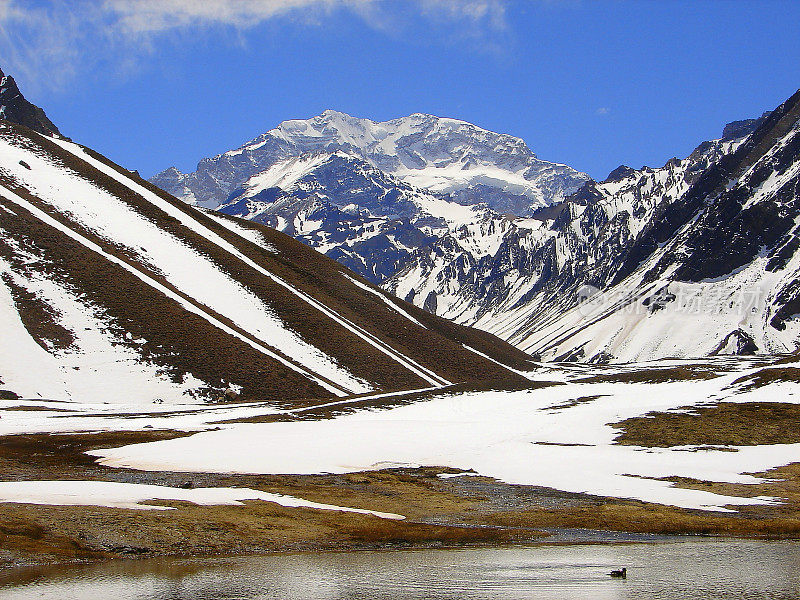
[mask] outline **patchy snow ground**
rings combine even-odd
[[[551,487],[559,490],[633,499],[688,508],[723,511],[737,505],[774,503],[773,497],[742,498],[677,487],[659,478],[677,476],[709,481],[748,484],[763,481],[749,474],[800,461],[800,444],[787,444],[699,450],[692,447],[655,448],[615,445],[614,438],[620,432],[609,425],[630,417],[715,401],[800,403],[800,392],[795,384],[784,382],[744,391],[732,381],[763,366],[765,360],[719,358],[696,361],[695,365],[728,371],[716,379],[652,383],[576,383],[574,378],[594,374],[624,373],[639,368],[686,366],[688,361],[595,367],[545,365],[538,371],[543,379],[565,383],[535,390],[454,393],[444,390],[429,399],[397,408],[360,410],[327,420],[260,423],[229,423],[223,421],[264,415],[301,413],[320,407],[280,410],[267,404],[205,405],[153,405],[144,413],[140,405],[62,403],[43,400],[0,400],[0,434],[113,430],[169,429],[198,432],[193,436],[90,452],[104,465],[144,470],[273,474],[345,473],[403,466],[436,466],[467,470],[510,483]],[[388,393],[329,402],[324,406],[339,406],[403,394]],[[46,409],[41,411],[8,410],[21,405]]]
[[[146,470],[199,471],[280,474],[344,473],[403,466],[437,466],[469,470],[513,484],[541,485],[566,491],[635,499],[687,508],[722,511],[729,505],[769,504],[777,500],[765,497],[741,498],[676,487],[658,478],[678,476],[716,482],[755,483],[762,481],[750,474],[800,460],[800,444],[735,447],[736,452],[685,447],[649,448],[613,444],[618,431],[608,425],[630,417],[723,399],[735,402],[772,401],[800,402],[785,384],[761,388],[741,394],[728,386],[744,372],[740,370],[712,380],[643,384],[619,383],[573,383],[536,390],[451,393],[444,391],[433,399],[386,410],[363,410],[328,420],[240,424],[229,424],[188,437],[91,452],[105,465]]]
[[[292,496],[264,492],[247,488],[202,488],[186,489],[155,485],[97,481],[69,480],[0,482],[0,502],[80,506],[95,506],[147,510],[172,510],[172,507],[141,504],[143,502],[155,500],[170,501],[185,501],[201,505],[240,505],[247,500],[257,500],[276,503],[282,506],[328,510],[366,514],[386,519],[401,520],[405,518],[401,515],[313,502]]]

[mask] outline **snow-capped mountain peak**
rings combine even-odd
[[[423,189],[451,195],[454,201],[464,204],[486,202],[498,211],[529,215],[538,208],[560,200],[580,187],[589,177],[565,165],[540,160],[522,140],[511,135],[494,133],[467,122],[420,113],[381,122],[355,117],[332,109],[311,118],[289,120],[237,148],[200,162],[194,174],[183,174],[169,169],[152,178],[154,183],[191,203],[214,208],[225,202],[232,191],[254,175],[285,159],[310,153],[343,151],[361,158],[382,171]]]
[[[289,234],[336,259],[377,284],[394,275],[413,252],[444,236],[453,236],[446,245],[467,252],[472,260],[499,246],[498,232],[506,230],[507,214],[526,217],[572,193],[589,179],[569,166],[540,160],[521,138],[489,131],[465,121],[420,113],[381,122],[355,117],[333,109],[311,118],[288,120],[240,147],[201,161],[194,173],[184,174],[171,167],[150,181],[188,203],[261,222]]]

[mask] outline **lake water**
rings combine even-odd
[[[795,600],[800,598],[800,543],[783,541],[695,540],[641,544],[545,546],[483,549],[317,553],[210,559],[171,559],[109,562],[105,564],[0,570],[0,597],[4,600],[52,599],[173,600],[239,599],[324,600],[388,599],[394,600],[581,599],[603,600],[610,599],[751,599]],[[626,565],[628,580],[611,579],[606,572]]]

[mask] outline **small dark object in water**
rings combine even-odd
[[[626,568],[623,567],[622,569],[618,570],[613,570],[608,574],[613,578],[621,578],[626,579],[627,575],[626,574]]]
[[[20,165],[29,170],[31,170],[31,168],[29,164],[22,160],[20,160],[19,163]]]

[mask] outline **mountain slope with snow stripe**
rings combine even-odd
[[[30,152],[23,152],[5,139],[0,141],[0,154],[10,159],[5,172],[18,181],[23,180],[29,192],[62,214],[67,214],[78,227],[124,248],[128,256],[136,256],[138,263],[150,272],[150,281],[153,275],[164,277],[181,297],[194,299],[193,304],[205,307],[252,334],[263,348],[265,344],[278,348],[291,360],[284,364],[301,366],[304,372],[318,373],[335,385],[322,385],[329,391],[342,394],[368,392],[371,388],[341,368],[331,359],[290,330],[265,303],[200,253],[183,243],[181,239],[165,231],[123,202],[84,179],[61,171],[58,166]],[[8,193],[9,200],[30,210],[37,210],[13,193]],[[68,151],[81,152],[80,148],[69,142],[56,142]],[[86,156],[87,162],[95,167],[103,165]],[[75,235],[73,239],[89,244],[84,236]],[[30,169],[19,166],[20,159],[30,165]],[[134,190],[140,193],[151,193],[144,190]],[[162,208],[166,205],[158,199]]]
[[[5,306],[18,332],[55,359],[94,353],[120,364],[150,365],[154,382],[164,378],[163,389],[154,397],[150,388],[126,391],[125,396],[177,400],[196,397],[218,399],[223,393],[256,399],[341,396],[383,389],[411,389],[426,385],[440,386],[494,374],[508,381],[508,372],[485,360],[472,360],[467,351],[455,351],[466,339],[492,345],[488,337],[424,316],[419,320],[390,305],[361,282],[353,281],[341,267],[273,231],[219,215],[210,216],[184,205],[92,152],[67,141],[46,138],[4,122],[0,126],[0,258],[8,296]],[[79,400],[82,388],[63,379],[64,367],[50,371],[59,384],[38,387],[29,378],[19,391],[27,396],[53,395]],[[13,391],[14,382],[22,382],[20,363],[0,363],[0,388]],[[501,345],[497,359],[522,365],[525,356]],[[85,304],[84,317],[60,308],[70,297]],[[76,331],[82,328],[99,333],[92,347]],[[81,362],[63,363],[76,365],[68,380],[83,380]],[[45,284],[60,294],[42,292]],[[118,359],[108,349],[120,347]]]

